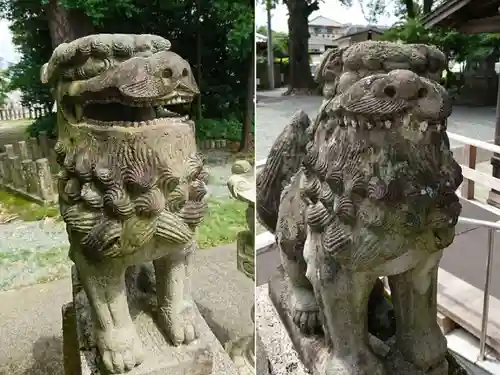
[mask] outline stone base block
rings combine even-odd
[[[288,337],[299,356],[290,359],[292,363],[284,364],[284,370],[294,369],[294,372],[276,372],[276,374],[287,373],[300,374],[311,373],[315,375],[324,375],[324,364],[329,358],[329,348],[325,345],[324,338],[320,336],[306,336],[301,333],[294,323],[289,312],[289,292],[283,269],[280,267],[275,275],[269,282],[269,302],[266,301],[264,296],[257,296],[257,310],[258,331],[261,336],[272,364],[272,357],[277,358],[271,347],[273,339],[266,339],[265,336],[269,336],[262,327],[269,321],[268,328],[273,327],[273,337],[277,338],[286,335],[285,342]],[[370,335],[370,343],[374,352],[378,355],[383,363],[388,375],[442,375],[447,371],[442,368],[437,368],[425,373],[405,360],[399,351],[391,344],[392,340],[384,342]],[[447,375],[465,375],[469,374],[450,355]],[[274,310],[280,318],[272,316]],[[277,322],[271,322],[274,318]],[[284,355],[281,360],[285,359]]]
[[[131,375],[232,375],[237,373],[235,366],[204,320],[195,306],[194,313],[196,317],[196,327],[200,337],[189,345],[175,347],[170,344],[159,329],[155,321],[155,309],[151,297],[138,290],[136,280],[127,279],[129,306],[137,331],[143,343],[146,354],[146,360],[139,366],[126,374]],[[73,267],[72,271],[73,287],[73,301],[63,307],[63,342],[65,375],[107,375],[101,364],[92,334],[92,325],[88,300]]]

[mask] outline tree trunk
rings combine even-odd
[[[424,15],[430,13],[432,9],[432,6],[434,2],[434,0],[424,0],[423,3],[423,13]]]
[[[252,49],[251,53],[249,57],[249,69],[247,94],[246,103],[246,110],[245,117],[243,125],[242,134],[242,140],[240,144],[240,152],[247,152],[251,150],[252,146],[252,133],[254,114],[254,110],[255,102],[254,104],[255,90],[255,60],[254,56],[255,52],[255,43],[252,43]]]
[[[413,0],[404,0],[404,6],[405,4],[408,19],[415,19],[416,17],[415,9]]]
[[[92,34],[93,30],[93,25],[86,15],[80,9],[67,9],[61,6],[58,0],[49,0],[45,8],[48,20],[52,43],[53,48],[57,47],[59,44],[72,41],[81,37]]]
[[[318,9],[317,1],[314,1],[309,4],[307,0],[285,0],[284,2],[287,6],[289,13],[288,25],[289,31],[289,55],[290,81],[288,89],[285,95],[296,94],[312,94],[315,84],[311,72],[309,63],[308,40],[310,35],[308,29],[308,17],[313,11]]]

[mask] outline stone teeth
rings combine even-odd
[[[406,114],[403,118],[403,126],[408,127],[411,121],[411,118],[409,114]]]

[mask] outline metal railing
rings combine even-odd
[[[459,217],[458,223],[465,224],[475,225],[488,228],[488,251],[486,269],[486,274],[483,298],[482,324],[480,337],[479,360],[483,362],[486,358],[486,344],[489,313],[490,287],[492,275],[492,271],[494,248],[494,236],[495,232],[500,230],[500,223],[474,219],[469,218]]]
[[[475,225],[488,228],[488,251],[486,269],[486,277],[484,289],[483,300],[482,320],[481,327],[480,340],[479,355],[478,360],[483,361],[486,359],[486,350],[487,332],[489,316],[490,288],[492,276],[492,272],[494,248],[494,235],[496,231],[500,231],[500,222],[493,222],[463,217],[459,217],[458,223],[464,224]],[[266,158],[255,163],[256,174],[258,174],[259,170],[265,166]]]

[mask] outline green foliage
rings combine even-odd
[[[279,58],[283,57],[288,56],[288,45],[289,41],[288,34],[282,32],[272,31],[272,35],[273,53],[274,57]],[[261,26],[256,29],[257,33],[268,36],[267,26]]]
[[[9,68],[10,78],[9,90],[21,89],[22,93],[22,98],[23,105],[30,107],[34,105],[41,105],[49,108],[52,104],[52,98],[49,87],[40,83],[40,68],[47,61],[52,51],[50,35],[48,23],[39,0],[22,1],[6,0],[0,0],[0,16],[5,19],[11,22],[10,28],[13,34],[13,42],[16,46],[21,54],[21,58],[19,62]]]
[[[57,136],[57,117],[55,113],[50,113],[50,114],[39,118],[34,121],[28,126],[27,131],[30,137],[37,137],[41,132],[45,132],[49,137],[54,138]]]
[[[469,35],[463,34],[454,29],[434,28],[430,29],[426,29],[418,19],[409,19],[408,21],[400,23],[383,34],[381,40],[400,41],[407,43],[420,43],[434,45],[446,54],[449,60],[453,60],[457,62],[480,60],[500,50],[500,34],[486,34],[488,33]]]
[[[203,118],[196,121],[196,136],[197,140],[208,140],[223,139],[235,141],[241,140],[241,134],[243,127],[242,122],[235,118],[219,119],[211,119]]]
[[[96,33],[144,33],[164,36],[172,42],[172,50],[179,54],[189,61],[196,75],[198,58],[201,58],[201,77],[196,77],[201,91],[202,115],[207,118],[226,118],[231,116],[243,121],[247,94],[248,71],[253,59],[251,52],[253,42],[253,3],[245,0],[172,0],[167,2],[160,0],[119,0],[110,2],[103,0],[61,0],[61,5],[68,8],[76,8],[81,10],[91,19]],[[41,84],[39,76],[40,68],[50,57],[52,49],[47,15],[44,6],[47,0],[0,0],[2,7],[0,15],[12,23],[11,29],[14,36],[14,43],[19,49],[22,55],[21,61],[13,67],[12,88],[19,88],[23,94],[22,101],[27,107],[38,103],[50,109],[53,101],[49,87]],[[198,57],[197,44],[197,35],[201,36],[201,50]]]

